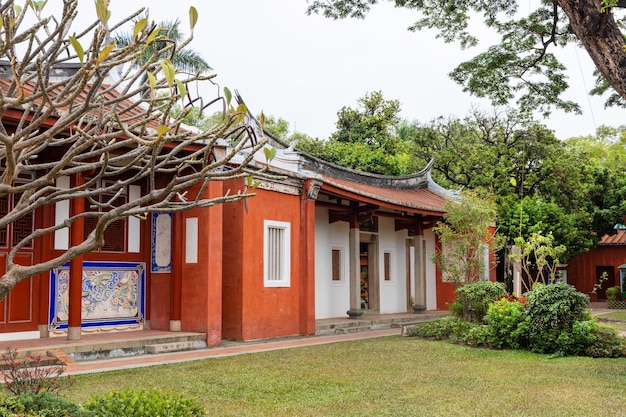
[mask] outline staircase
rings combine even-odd
[[[448,313],[434,312],[430,313],[395,315],[379,315],[368,317],[367,315],[357,319],[350,319],[346,318],[336,319],[319,320],[316,325],[316,335],[322,336],[327,335],[346,334],[388,329],[395,328],[400,328],[434,320]]]

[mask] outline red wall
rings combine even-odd
[[[567,283],[574,285],[579,292],[589,294],[593,300],[597,299],[596,294],[590,294],[596,282],[596,266],[614,266],[614,272],[615,282],[605,282],[602,288],[607,288],[614,285],[619,285],[619,271],[617,267],[626,263],[626,246],[599,246],[579,255],[568,262],[567,271]]]
[[[302,334],[310,334],[314,329],[313,281],[313,274],[306,272],[313,267],[312,259],[304,259],[308,249],[312,244],[307,245],[308,235],[303,239],[301,227],[303,222],[311,228],[310,216],[314,216],[314,210],[301,210],[301,199],[305,206],[308,202],[299,196],[257,189],[256,196],[247,200],[248,211],[244,209],[243,202],[229,204],[224,206],[224,248],[223,337],[246,340]],[[271,288],[264,288],[264,220],[289,222],[291,234],[291,274],[289,287]],[[303,212],[308,217],[301,222]],[[302,284],[303,275],[306,285]]]
[[[223,205],[219,204],[208,208],[198,208],[190,210],[184,212],[184,219],[193,218],[198,218],[198,263],[186,263],[183,255],[181,306],[181,326],[183,331],[207,333],[207,346],[215,346],[220,344],[222,336],[221,323],[222,301],[221,295],[222,279],[222,223]],[[211,182],[204,195],[209,198],[223,196],[223,185],[220,181]],[[186,240],[182,242],[174,242],[173,245],[182,245],[182,253],[185,253]],[[190,198],[194,198],[194,193],[190,191]],[[185,230],[185,236],[189,232]]]

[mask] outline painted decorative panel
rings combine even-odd
[[[171,272],[172,252],[172,217],[171,213],[154,213],[152,220],[152,238],[151,261],[151,271],[156,273],[161,272]]]
[[[145,316],[145,263],[121,262],[83,262],[82,291],[82,327],[88,327],[142,323]],[[49,329],[64,329],[68,327],[69,289],[69,263],[51,271]]]

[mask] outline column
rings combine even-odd
[[[423,230],[420,222],[416,228],[415,243],[415,256],[414,263],[415,261],[414,269],[415,273],[414,275],[415,283],[414,281],[415,295],[414,304],[412,307],[415,312],[422,312],[426,310],[426,289],[425,256]]]
[[[182,329],[181,313],[182,293],[183,245],[182,243],[184,238],[183,229],[184,216],[182,212],[177,212],[173,214],[172,246],[172,261],[170,299],[170,320],[169,329],[173,332],[180,332]]]
[[[347,313],[350,318],[356,319],[363,315],[363,310],[361,310],[361,299],[360,276],[360,233],[359,224],[357,218],[358,215],[356,207],[350,219],[349,240],[349,263],[350,309]]]
[[[70,261],[69,305],[68,308],[68,329],[67,340],[80,340],[81,336],[82,312],[82,273],[83,255],[78,255]],[[84,219],[78,219],[73,222],[70,228],[70,247],[79,245],[84,241]],[[71,201],[71,217],[84,213],[85,203],[84,198],[77,198]],[[72,178],[74,182],[73,187],[77,187],[85,183],[82,173],[78,173]]]

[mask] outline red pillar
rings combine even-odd
[[[181,307],[183,263],[183,226],[184,218],[182,212],[178,212],[173,215],[172,230],[172,262],[171,281],[170,304],[170,331],[181,331]]]
[[[70,261],[70,269],[68,327],[68,331],[67,340],[80,340],[81,336],[82,310],[82,270],[83,256],[79,255]],[[73,222],[70,228],[70,246],[75,246],[83,242],[84,236],[84,220],[80,219]],[[85,203],[83,198],[77,198],[71,201],[71,217],[84,212]],[[84,179],[81,173],[77,173],[73,178],[74,183],[73,188],[84,184]]]
[[[316,330],[315,323],[315,233],[315,200],[317,196],[317,190],[312,190],[312,187],[320,187],[310,179],[305,182],[301,196],[300,207],[300,234],[301,238],[300,247],[300,323],[299,323],[301,335],[314,335]]]

